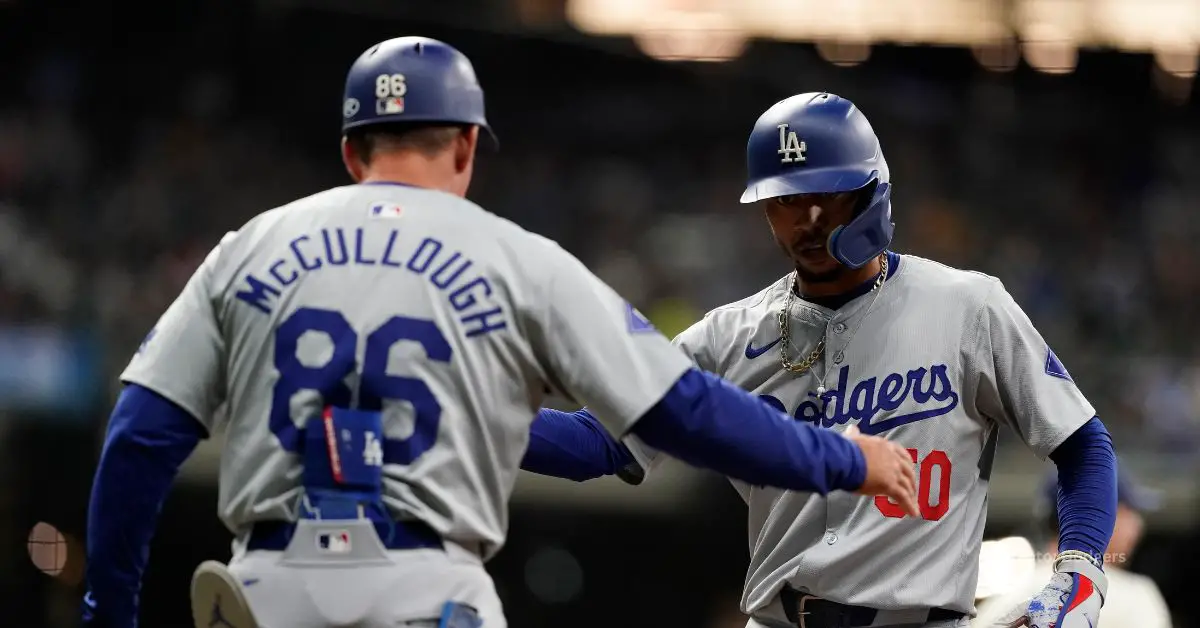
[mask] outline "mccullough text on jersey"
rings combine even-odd
[[[304,273],[317,271],[328,266],[383,266],[401,269],[423,276],[440,290],[447,293],[447,301],[461,316],[458,321],[466,327],[465,336],[472,337],[507,328],[503,307],[491,299],[493,288],[486,277],[468,272],[474,262],[458,251],[448,252],[441,241],[426,236],[408,256],[398,247],[399,231],[392,228],[385,238],[376,231],[369,233],[360,226],[352,231],[353,247],[347,245],[348,230],[340,228],[325,228],[315,235],[304,234],[290,240],[287,253],[270,263],[261,277],[249,272],[243,278],[246,288],[237,291],[235,297],[266,314],[271,313],[275,298]]]

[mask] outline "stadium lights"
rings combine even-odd
[[[1075,69],[1078,58],[1078,49],[1070,34],[1055,24],[1045,23],[1035,23],[1028,26],[1025,32],[1025,40],[1021,43],[1025,59],[1033,69],[1049,74],[1067,74]]]
[[[1020,61],[1021,55],[1016,42],[1010,39],[1005,39],[997,42],[977,45],[972,47],[972,53],[977,62],[986,69],[997,72],[1009,72],[1015,69]]]
[[[1149,52],[1165,46],[1193,47],[1200,39],[1200,3],[1193,0],[1094,0],[1088,7],[1091,26],[1098,41],[1105,42],[1119,49]]]
[[[867,42],[856,41],[822,40],[817,42],[816,49],[818,53],[822,58],[836,66],[843,67],[850,67],[858,65],[866,61],[870,57],[871,47]]]
[[[666,61],[723,62],[739,57],[744,50],[747,42],[746,38],[726,33],[713,33],[697,30],[674,30],[640,32],[633,35],[635,45],[644,53],[653,58]]]
[[[1048,72],[1070,72],[1075,66],[1079,48],[1109,47],[1128,52],[1156,53],[1164,46],[1188,48],[1200,43],[1200,0],[672,0],[567,0],[567,20],[584,33],[609,36],[637,36],[643,49],[662,55],[729,57],[751,37],[800,42],[854,42],[857,53],[878,43],[963,46],[973,48],[984,67],[1001,70],[1011,66],[1011,50],[1004,46],[994,49],[996,42],[1015,39],[1023,42],[1021,48],[1032,66]],[[721,27],[708,27],[714,38],[727,37],[729,50],[710,55],[694,51],[697,26],[686,23],[693,14]],[[823,56],[833,47],[835,58],[844,53],[844,44],[825,43]],[[663,34],[675,30],[688,33],[679,37]],[[852,63],[855,55],[838,62]]]
[[[672,61],[699,61],[714,62],[727,61],[741,55],[745,50],[747,38],[727,16],[718,12],[664,12],[653,14],[632,34],[635,44],[646,54],[656,59]]]
[[[1155,53],[1155,67],[1153,75],[1153,83],[1159,94],[1168,102],[1178,105],[1184,104],[1189,100],[1200,63],[1198,45],[1187,46],[1161,46]]]
[[[1195,76],[1200,62],[1197,55],[1199,51],[1196,46],[1164,46],[1155,51],[1155,61],[1158,68],[1170,75],[1182,78],[1190,78]]]
[[[1167,102],[1176,105],[1186,104],[1190,98],[1193,88],[1194,76],[1179,76],[1168,73],[1156,66],[1153,75],[1153,85],[1161,97]]]

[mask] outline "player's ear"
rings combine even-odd
[[[464,173],[472,170],[474,156],[478,145],[479,135],[479,126],[471,126],[464,129],[456,138],[454,145],[455,167],[456,171],[460,173]]]
[[[343,136],[341,142],[341,150],[343,162],[348,174],[355,183],[360,182],[363,177],[364,163],[357,154],[352,143],[349,142],[346,136]]]

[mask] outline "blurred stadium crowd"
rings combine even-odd
[[[1199,183],[1200,137],[1193,108],[1172,108],[1144,90],[1117,90],[1079,78],[1017,80],[976,70],[961,78],[943,79],[913,64],[876,64],[842,72],[794,52],[761,59],[749,77],[740,68],[695,72],[628,57],[604,63],[595,54],[561,45],[515,40],[502,43],[513,63],[479,62],[502,143],[499,156],[485,156],[471,196],[486,208],[560,241],[669,331],[677,331],[713,306],[748,295],[786,270],[756,210],[738,205],[744,138],[757,112],[790,92],[825,88],[851,97],[867,112],[883,138],[896,185],[897,249],[998,275],[1035,320],[1128,450],[1143,447],[1189,460],[1200,450],[1200,338],[1191,326],[1200,314],[1200,263],[1191,252],[1200,234]],[[134,71],[164,80],[129,79],[130,67],[99,63],[84,49],[35,47],[0,108],[0,216],[24,246],[39,245],[64,264],[60,275],[31,275],[28,256],[5,256],[0,296],[0,322],[81,322],[102,337],[110,379],[219,237],[262,210],[345,181],[336,158],[337,82],[310,77],[269,98],[252,88],[254,64],[204,64],[188,58],[183,42],[164,46]],[[791,69],[784,86],[757,79],[781,67]],[[351,60],[355,44],[348,40],[333,65]],[[530,72],[558,78],[531,82]]]

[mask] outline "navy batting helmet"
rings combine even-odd
[[[796,95],[778,102],[761,115],[752,131],[747,144],[747,187],[741,198],[743,204],[789,195],[863,191],[862,198],[852,221],[834,230],[827,244],[830,254],[841,263],[852,268],[860,268],[887,249],[893,237],[894,225],[891,220],[890,183],[889,171],[878,139],[866,118],[852,102],[834,94],[813,92]]]
[[[426,37],[408,36],[388,40],[368,48],[351,66],[346,79],[343,104],[343,133],[355,128],[384,123],[448,123],[478,125],[496,140],[485,116],[484,95],[470,60],[462,53],[446,43]]]

